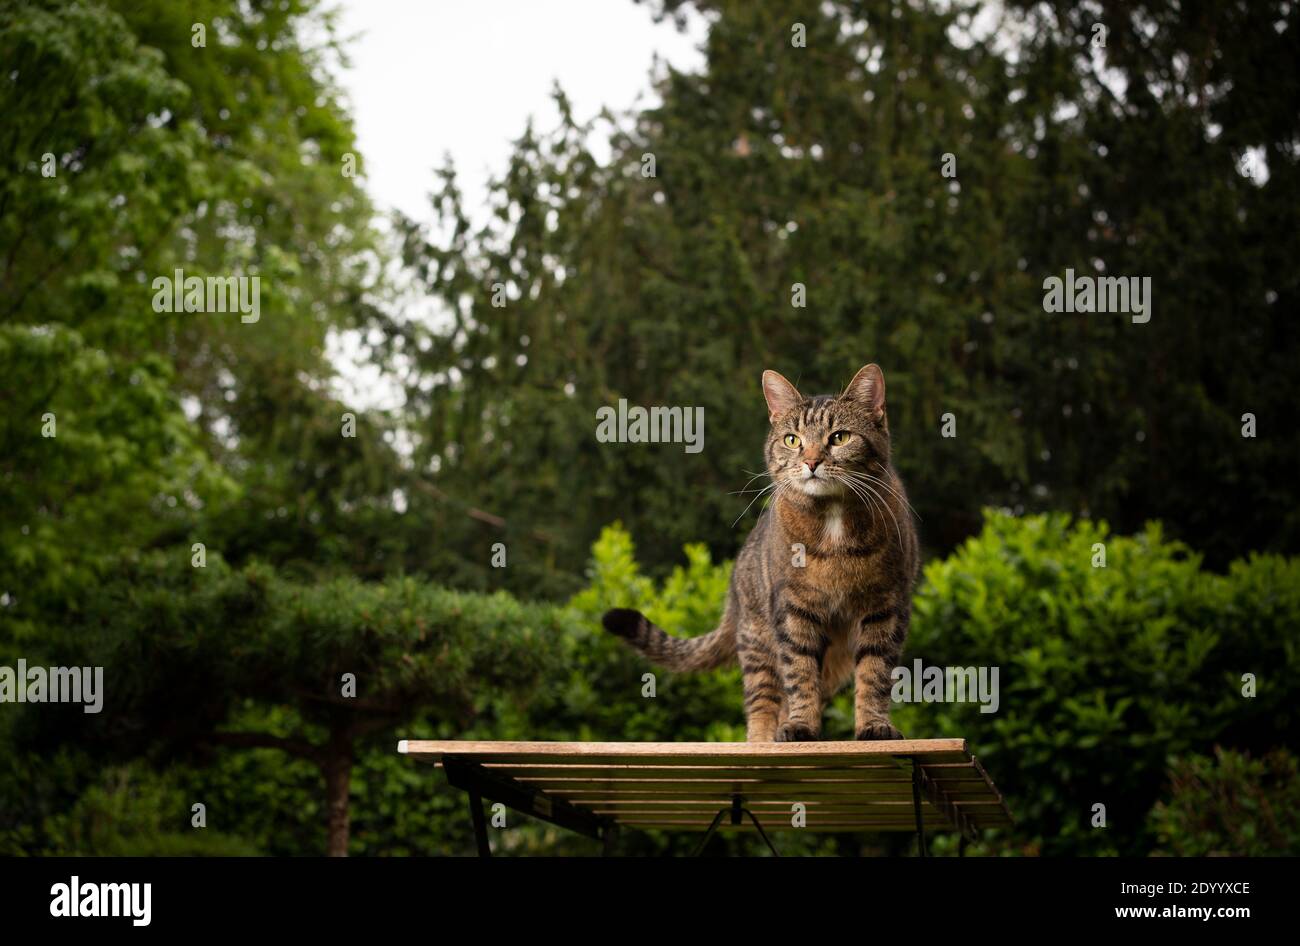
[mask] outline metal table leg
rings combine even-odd
[[[731,824],[738,825],[743,824],[743,816],[747,815],[753,823],[759,834],[769,849],[776,858],[779,854],[753,812],[743,806],[743,798],[739,795],[734,795],[730,808],[721,809],[715,816],[700,843],[697,847],[693,856],[701,856],[709,840],[716,831],[724,816],[730,814]]]
[[[912,787],[919,857],[928,857],[924,829],[921,791],[922,781],[922,772],[919,763],[913,758],[912,763]]]
[[[473,791],[467,793],[470,811],[479,857],[491,857],[492,855],[487,833],[486,821],[483,810],[481,797]]]

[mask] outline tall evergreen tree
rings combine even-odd
[[[433,235],[407,224],[406,260],[445,305],[447,326],[419,349],[417,454],[444,492],[507,517],[512,529],[548,535],[528,556],[573,572],[600,522],[627,521],[650,562],[664,568],[684,541],[703,537],[720,554],[733,552],[753,518],[733,524],[750,496],[735,496],[758,467],[764,415],[756,379],[771,366],[817,390],[835,389],[866,359],[885,366],[898,458],[932,550],[944,550],[977,528],[980,507],[1057,508],[1109,518],[1125,530],[1157,516],[1219,563],[1250,548],[1295,548],[1295,454],[1278,425],[1292,384],[1283,366],[1296,352],[1284,322],[1295,292],[1296,212],[1293,77],[1272,88],[1233,75],[1252,67],[1241,51],[1254,44],[1282,62],[1294,48],[1296,10],[1279,3],[1248,13],[1204,4],[1187,20],[1167,6],[923,5],[895,2],[784,3],[700,0],[709,25],[702,72],[665,71],[657,83],[662,103],[625,119],[577,122],[561,93],[558,129],[524,133],[492,195],[494,215],[483,228],[471,227],[450,168],[442,173]],[[634,404],[703,406],[706,448],[695,456],[676,446],[597,443],[595,412],[623,398]],[[1151,278],[1152,320],[1136,324],[1127,313],[1046,312],[1045,280],[1067,274]],[[438,526],[457,548],[473,546],[481,528],[449,508]],[[1268,182],[1241,175],[1242,148],[1253,142],[1267,153]],[[591,135],[609,134],[610,160],[594,159]],[[1262,425],[1256,440],[1241,436],[1247,412]],[[1193,51],[1204,61],[1200,87],[1187,69]],[[687,3],[655,4],[659,15],[681,14]],[[1095,21],[1107,26],[1104,48],[1094,45]]]

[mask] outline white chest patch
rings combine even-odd
[[[843,543],[845,535],[843,511],[843,507],[839,505],[831,505],[827,511],[823,526],[823,540],[829,544],[838,545]]]

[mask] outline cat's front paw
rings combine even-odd
[[[865,726],[856,733],[855,739],[861,741],[898,740],[905,738],[901,731],[888,722],[878,721]]]
[[[819,733],[806,725],[787,722],[779,727],[776,734],[775,742],[807,742],[819,740]]]

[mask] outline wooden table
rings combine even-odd
[[[963,739],[781,743],[497,742],[402,740],[397,751],[443,769],[450,784],[467,792],[479,854],[491,856],[482,803],[485,799],[605,842],[607,852],[619,827],[707,832],[703,843],[717,830],[757,830],[774,851],[766,831],[791,830],[834,832],[916,831],[920,855],[926,855],[925,831],[943,828],[958,831],[964,840],[984,828],[1008,827],[1013,821],[1004,800]]]

